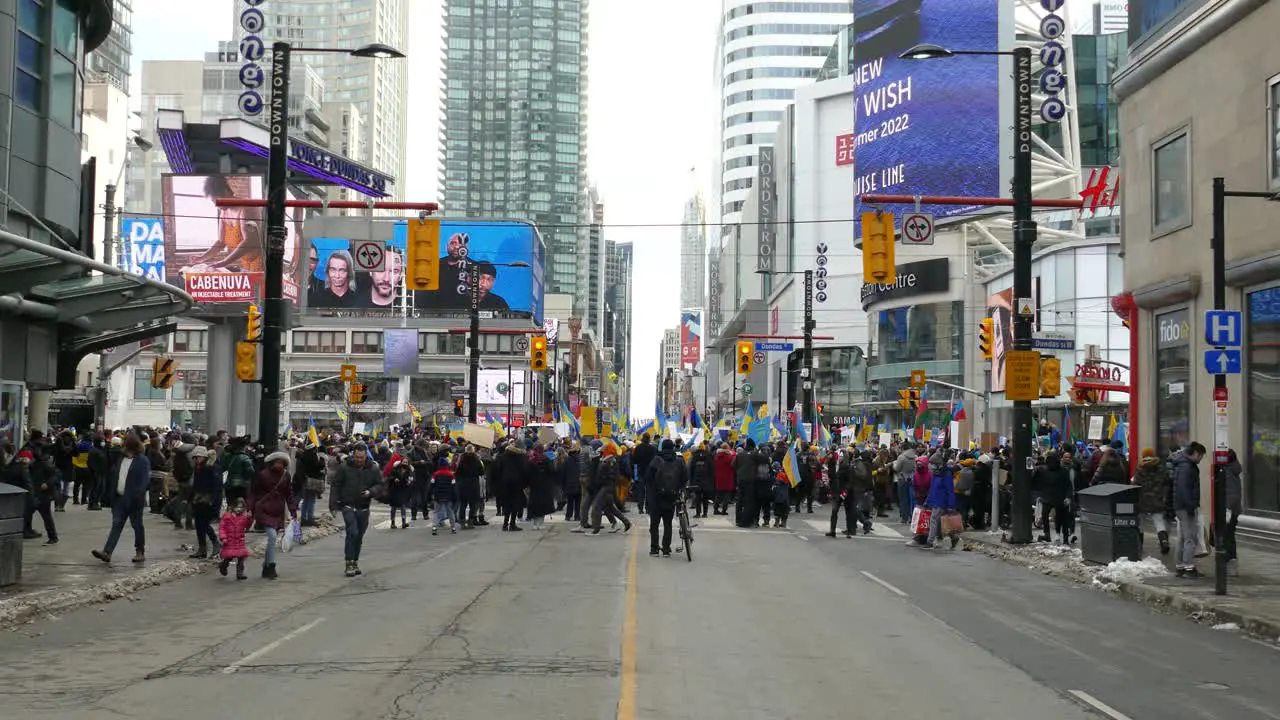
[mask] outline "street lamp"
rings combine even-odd
[[[101,207],[104,219],[103,263],[115,266],[118,255],[115,246],[117,241],[115,229],[115,219],[118,208],[115,203],[116,192],[123,179],[124,174],[129,165],[128,160],[128,154],[127,149],[117,176],[114,181],[104,186],[104,202]],[[134,135],[130,142],[144,153],[150,151],[154,146],[152,142],[139,135]]]
[[[1014,248],[1013,252],[1013,290],[1017,306],[1021,306],[1021,299],[1032,297],[1032,249],[1037,237],[1037,227],[1032,218],[1032,170],[1031,137],[1032,89],[1032,60],[1031,47],[1019,46],[1010,51],[955,50],[932,44],[919,44],[901,53],[900,58],[918,60],[955,57],[961,55],[1012,56],[1014,66],[1014,119],[1015,141],[1012,184]],[[1010,542],[1014,544],[1026,544],[1032,541],[1031,467],[1033,462],[1032,408],[1029,400],[1013,401],[1013,435],[1012,458],[1013,491]],[[1015,306],[1013,350],[1032,352],[1032,317],[1020,314]]]
[[[807,269],[802,271],[757,270],[757,274],[772,275],[780,274],[803,275],[804,305],[803,332],[804,340],[804,366],[802,370],[802,411],[801,422],[815,424],[813,396],[813,332],[815,325],[813,318],[813,270]]]
[[[272,46],[271,96],[269,105],[270,135],[268,163],[266,216],[267,238],[264,268],[261,400],[258,436],[260,442],[273,447],[279,442],[281,340],[289,309],[283,296],[284,256],[287,233],[286,224],[288,139],[290,74],[290,57],[292,52],[342,54],[365,58],[404,58],[404,53],[377,42],[356,49],[295,47],[284,41],[275,41]]]
[[[480,325],[479,311],[480,295],[479,287],[480,275],[480,262],[469,261],[468,270],[468,286],[470,293],[470,323],[468,340],[469,344],[468,422],[474,424],[477,418],[478,374],[480,367],[480,345],[479,341]],[[531,266],[522,260],[511,263],[485,262],[489,265],[496,267],[527,268]]]

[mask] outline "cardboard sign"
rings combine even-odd
[[[495,445],[494,431],[490,426],[477,424],[468,423],[463,427],[462,436],[464,440],[478,447],[487,448],[491,448]]]

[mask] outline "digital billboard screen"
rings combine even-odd
[[[681,316],[680,341],[682,366],[690,366],[695,365],[700,361],[702,332],[701,310],[683,310]]]
[[[479,266],[480,310],[502,317],[530,317],[542,323],[545,253],[541,239],[532,224],[512,221],[444,220],[441,225],[439,290],[433,291],[408,291],[405,284],[404,259],[408,231],[406,222],[395,222],[386,238],[387,256],[384,272],[358,270],[352,253],[355,242],[374,237],[340,237],[330,232],[312,233],[309,228],[308,271],[304,281],[307,313],[364,317],[468,313],[470,306],[469,281],[471,264]],[[510,267],[521,262],[526,267]]]
[[[264,208],[218,208],[216,199],[232,198],[260,200],[264,198],[263,178],[255,175],[164,175],[162,179],[163,221],[166,279],[172,285],[182,288],[199,304],[245,304],[261,298],[264,273],[266,222]],[[300,297],[296,278],[301,248],[301,211],[290,208],[288,212],[286,226],[284,296],[296,304]]]
[[[898,56],[916,44],[929,43],[952,49],[1003,51],[1012,45],[1011,20],[1002,16],[1002,0],[855,0],[853,76],[854,127],[855,219],[861,217],[861,194],[874,193],[992,197],[1002,195],[1001,172],[1006,152],[1002,153],[1002,86],[1010,84],[1008,69],[1002,74],[998,56],[964,55],[925,60],[903,59]],[[940,219],[974,212],[978,206],[925,206],[920,209]]]

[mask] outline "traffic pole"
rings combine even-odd
[[[260,375],[261,398],[259,411],[258,440],[270,449],[280,445],[280,395],[281,340],[289,310],[283,297],[284,256],[287,232],[286,223],[288,137],[291,45],[278,40],[272,46],[269,152],[267,179],[266,218],[267,231],[263,287],[262,365]]]
[[[1014,332],[1013,345],[1015,351],[1032,351],[1032,317],[1020,313],[1021,300],[1032,296],[1032,249],[1037,237],[1037,229],[1032,217],[1032,58],[1030,48],[1022,46],[1014,49],[1015,117],[1015,147],[1012,188],[1014,239],[1013,256]],[[1032,540],[1033,513],[1031,487],[1031,471],[1034,461],[1032,443],[1032,409],[1030,400],[1013,401],[1012,417],[1013,423],[1011,461],[1012,496],[1010,544],[1029,544]]]
[[[467,414],[468,422],[474,424],[477,418],[478,378],[480,363],[480,344],[479,340],[480,330],[479,305],[479,264],[471,261],[468,266],[469,312],[470,321],[468,337],[469,343],[469,367],[468,394],[469,406]]]
[[[1227,375],[1221,372],[1214,375],[1214,439],[1212,517],[1214,532],[1214,559],[1215,595],[1225,595],[1227,591],[1227,574],[1228,558],[1224,534],[1227,525],[1225,496],[1227,452],[1225,448],[1229,447],[1228,428],[1228,404]],[[1215,310],[1225,310],[1225,205],[1226,197],[1225,178],[1215,177],[1213,181],[1212,220],[1212,244],[1213,304]]]
[[[803,409],[800,421],[810,423],[810,433],[817,432],[814,399],[813,354],[813,333],[815,322],[813,318],[813,291],[814,273],[812,269],[804,271],[803,281],[804,285],[804,369],[802,383],[802,393]],[[811,442],[814,436],[810,434]]]

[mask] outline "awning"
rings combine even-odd
[[[125,331],[132,337],[151,337],[169,332],[173,324],[160,322],[189,311],[195,301],[181,289],[110,266],[74,252],[0,230],[0,318],[7,316],[25,317],[57,325],[59,342],[64,351],[74,347],[79,358],[59,357],[59,368],[68,361],[76,362],[98,344]]]

